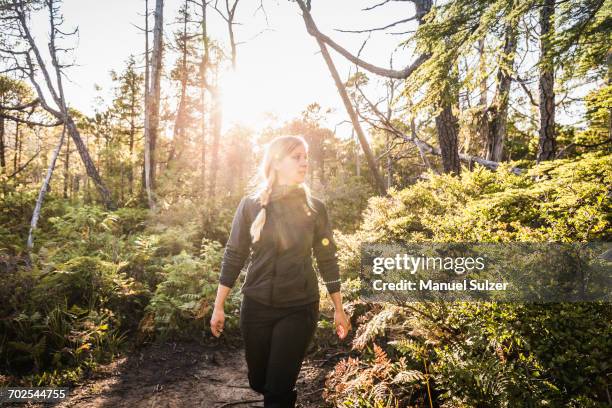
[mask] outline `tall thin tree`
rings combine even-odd
[[[164,0],[156,0],[156,4],[154,16],[153,43],[153,48],[151,58],[151,69],[149,89],[148,95],[149,99],[147,105],[148,110],[147,123],[145,129],[145,179],[147,186],[148,202],[150,208],[155,208],[155,194],[154,196],[156,177],[156,147],[159,134],[160,116],[161,80],[161,76],[163,52],[163,16]]]
[[[554,69],[553,60],[551,56],[552,48],[552,37],[554,33],[553,19],[555,11],[555,0],[543,0],[540,9],[540,72],[539,83],[540,99],[539,103],[540,121],[538,151],[536,159],[538,163],[542,161],[554,159],[556,148],[555,121]]]

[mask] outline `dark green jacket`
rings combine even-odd
[[[247,258],[251,255],[244,282],[241,289],[242,293],[262,303],[274,306],[292,306],[310,303],[319,300],[319,291],[317,277],[313,268],[312,253],[315,257],[320,274],[330,294],[340,291],[340,280],[336,249],[326,208],[323,202],[312,196],[313,208],[308,207],[304,190],[297,188],[268,204],[266,209],[267,217],[258,241],[253,244],[250,234],[250,227],[261,208],[259,200],[244,196],[239,204],[232,223],[231,233],[225,248],[220,275],[220,284],[232,288]]]

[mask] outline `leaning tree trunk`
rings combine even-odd
[[[556,148],[555,121],[554,69],[551,54],[551,40],[550,36],[553,31],[552,22],[552,18],[554,14],[555,0],[544,0],[543,4],[540,10],[540,31],[541,57],[539,87],[540,95],[539,107],[540,115],[539,146],[536,161],[538,163],[542,161],[554,159]]]
[[[345,87],[342,82],[325,44],[317,37],[315,37],[328,68],[337,88],[347,112],[348,113],[367,161],[370,170],[374,177],[375,185],[380,195],[386,195],[386,189],[384,180],[379,170],[377,161],[372,152],[366,138],[356,113],[352,105]],[[304,17],[306,24],[306,17]]]
[[[342,82],[325,44],[318,38],[316,38],[322,54],[336,85],[338,91],[342,99],[350,118],[371,171],[374,177],[376,187],[381,195],[386,195],[386,188],[384,180],[378,168],[377,162],[371,150],[355,111],[351,103],[344,85]]]
[[[46,176],[40,190],[33,213],[27,241],[27,247],[30,251],[33,247],[33,233],[37,226],[37,223],[39,218],[43,200],[49,188],[50,181],[53,173],[54,168],[62,146],[66,130],[66,126],[64,126],[61,135],[60,140],[53,154],[51,161],[48,167]]]
[[[106,187],[101,178],[97,170],[81,137],[76,125],[71,117],[68,114],[65,118],[65,125],[68,132],[74,142],[78,152],[85,167],[88,175],[93,181],[99,192],[106,208],[111,210],[115,210],[116,206],[112,200],[110,192]]]

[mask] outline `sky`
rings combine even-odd
[[[334,111],[329,116],[326,125],[332,128],[348,119],[339,95],[314,39],[307,33],[297,3],[286,0],[262,0],[266,14],[258,9],[260,1],[242,0],[238,7],[235,32],[238,45],[236,72],[226,75],[222,82],[224,93],[223,126],[225,130],[236,122],[260,130],[273,118],[280,122],[299,116],[309,103],[317,102],[325,109],[330,108]],[[109,74],[111,70],[121,71],[131,53],[141,58],[144,51],[144,35],[136,26],[144,27],[144,0],[64,0],[62,8],[67,28],[79,27],[79,38],[72,56],[77,65],[67,70],[66,95],[70,105],[88,114],[101,110],[98,97],[110,102],[113,85]],[[394,68],[402,68],[414,60],[410,52],[398,46],[404,36],[388,34],[394,31],[407,31],[415,28],[415,22],[405,23],[385,32],[375,33],[368,38],[368,34],[341,33],[334,29],[361,29],[382,26],[414,14],[413,2],[390,2],[371,11],[361,11],[362,8],[376,4],[379,0],[314,0],[312,14],[320,30],[328,34],[350,51],[357,53],[364,41],[369,40],[360,54],[362,58],[377,65],[389,67],[389,56],[394,53]],[[164,14],[166,39],[172,39],[172,31],[180,28],[175,22],[177,11],[184,0],[166,0]],[[227,26],[214,10],[209,13],[209,35],[216,40],[228,45]],[[346,80],[355,67],[342,57],[330,51],[342,78]],[[45,37],[49,27],[42,16],[34,18],[34,31],[39,40]],[[169,52],[165,58],[166,69],[175,63],[176,56]],[[383,87],[373,88],[372,101],[383,95]],[[557,117],[560,122],[576,120],[561,112]],[[164,90],[169,94],[177,94],[177,84]],[[149,8],[153,8],[155,0],[149,0]],[[344,128],[350,132],[349,124],[343,123]]]
[[[263,0],[266,15],[258,9],[259,1],[243,0],[238,4],[236,37],[239,44],[237,54],[237,70],[223,78],[224,104],[223,124],[226,129],[235,122],[256,128],[263,126],[270,116],[282,121],[297,117],[310,103],[317,102],[325,109],[330,108],[334,110],[329,119],[331,126],[346,119],[343,105],[314,38],[307,33],[297,4],[286,0]],[[141,58],[144,51],[144,35],[136,26],[144,27],[144,0],[65,0],[62,7],[67,28],[79,27],[79,37],[72,55],[76,65],[68,69],[65,85],[67,99],[72,106],[88,114],[94,113],[99,104],[96,98],[102,97],[109,103],[112,92],[111,70],[122,71],[130,54],[135,54]],[[331,34],[343,46],[356,53],[368,35],[335,32],[334,29],[359,29],[387,24],[399,15],[410,16],[415,12],[411,3],[394,2],[369,12],[364,12],[360,9],[377,2],[371,1],[334,0],[314,2],[312,13],[321,31]],[[372,35],[361,55],[365,59],[388,67],[389,56],[398,46],[400,36],[381,33]],[[216,11],[209,11],[209,36],[228,45],[227,27]],[[164,12],[166,38],[172,38],[172,31],[180,27],[174,23],[181,0],[166,0]],[[355,68],[342,57],[335,55],[334,59],[342,78],[346,79]],[[46,21],[40,16],[34,19],[36,36],[43,40],[48,30]],[[400,50],[396,54],[398,67],[410,63],[408,52]],[[176,56],[169,53],[165,62],[167,68],[174,63]],[[397,27],[408,30],[414,28],[413,22]],[[165,90],[170,93],[179,92],[177,88]],[[152,10],[155,0],[150,0],[148,5]],[[101,91],[95,91],[95,85],[100,85]]]

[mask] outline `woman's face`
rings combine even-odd
[[[306,176],[308,165],[308,155],[304,146],[305,145],[300,144],[288,155],[282,159],[274,166],[277,171],[277,179],[280,184],[298,184],[303,182]]]

